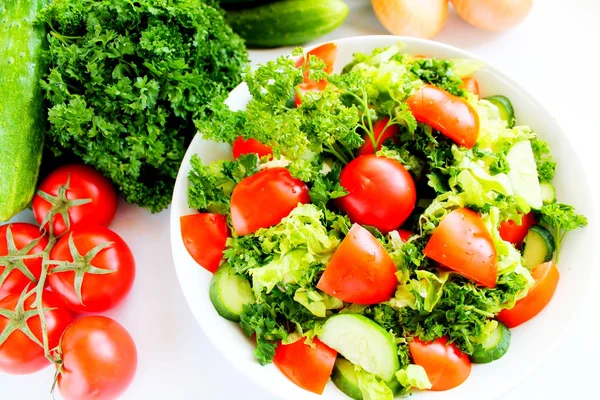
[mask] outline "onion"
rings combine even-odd
[[[372,6],[379,20],[386,29],[393,34],[418,37],[423,38],[433,38],[443,27],[448,15],[448,7],[447,0],[372,0]]]
[[[511,28],[522,22],[528,16],[533,4],[533,0],[451,0],[457,12],[465,21],[479,28],[491,31],[497,31]]]

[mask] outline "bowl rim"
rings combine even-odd
[[[328,43],[344,44],[359,41],[372,41],[377,43],[373,48],[390,45],[399,42],[436,47],[438,49],[458,53],[462,57],[481,61],[497,75],[508,82],[519,94],[523,98],[550,119],[564,141],[573,153],[577,154],[569,136],[558,121],[553,117],[545,106],[541,103],[520,84],[493,64],[469,51],[437,41],[412,37],[389,35],[359,35],[321,42],[303,47],[307,52],[323,44]],[[257,379],[245,369],[240,367],[217,343],[216,335],[207,330],[196,315],[190,299],[191,294],[186,291],[182,283],[186,278],[182,267],[173,248],[173,240],[181,241],[179,221],[180,216],[176,211],[176,207],[172,206],[170,212],[170,241],[175,270],[186,301],[196,320],[205,334],[209,341],[230,364],[253,383],[277,398],[282,398],[280,393],[274,391],[272,387]],[[530,362],[521,374],[502,390],[498,390],[493,394],[493,398],[497,399],[508,394],[524,383],[543,362],[550,357],[551,350],[555,348],[568,332],[573,321],[579,313],[579,306],[562,322],[565,327],[549,341],[546,352]],[[174,203],[177,195],[178,182],[182,179],[187,179],[186,169],[183,162],[188,162],[190,149],[195,141],[200,139],[201,135],[196,134],[188,148],[177,175],[177,179],[174,189],[172,203]],[[590,236],[593,243],[598,236],[595,209],[593,206],[586,214],[588,225],[586,229],[586,236]],[[584,174],[580,179],[583,187],[587,188],[589,198],[594,205],[594,195],[589,189],[590,185],[589,172],[585,171],[579,160],[573,160]],[[580,294],[575,302],[575,306],[580,305],[590,290],[591,284],[590,280],[585,278],[583,287],[579,288]],[[243,82],[230,91],[230,96],[246,88]],[[596,248],[591,258],[593,264],[600,259],[600,252]],[[586,278],[592,274],[591,267],[585,270]],[[280,54],[291,56],[291,51],[284,51]]]

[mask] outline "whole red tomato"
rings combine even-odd
[[[0,371],[11,374],[29,374],[37,371],[51,364],[46,358],[42,344],[42,332],[40,318],[37,312],[37,308],[31,308],[37,296],[32,293],[23,295],[11,294],[0,300],[0,332],[4,332],[9,323],[15,324],[16,328],[0,345]],[[72,320],[71,313],[62,306],[60,302],[52,292],[44,290],[42,296],[42,304],[44,308],[49,310],[44,313],[47,326],[49,350],[55,348],[59,343],[61,336]],[[34,336],[35,341],[27,334],[28,330]]]
[[[358,157],[345,166],[340,175],[340,183],[348,191],[348,195],[338,198],[336,202],[341,209],[347,212],[352,222],[375,227],[385,234],[399,227],[408,217],[414,209],[416,201],[416,190],[414,182],[411,176],[401,163],[392,159],[371,154]]]
[[[28,284],[37,281],[40,277],[42,262],[42,257],[31,258],[27,259],[19,259],[20,256],[30,255],[40,253],[45,249],[48,244],[48,240],[46,236],[40,233],[39,228],[35,225],[24,223],[14,223],[0,226],[0,299],[9,294],[20,294]]]
[[[68,327],[63,336],[61,342],[62,365],[59,370],[58,381],[58,389],[65,400],[112,400],[117,398],[125,392],[131,383],[135,375],[137,367],[137,352],[135,344],[132,338],[125,328],[112,319],[101,316],[88,316],[78,320]]]
[[[76,227],[91,226],[97,225],[108,226],[114,217],[117,206],[117,193],[109,181],[92,167],[84,165],[73,164],[60,167],[47,176],[41,184],[33,200],[33,209],[34,215],[39,224],[52,232],[55,236],[59,236]],[[52,221],[52,230],[48,229],[48,221]]]
[[[102,312],[112,308],[124,299],[129,292],[133,284],[135,276],[135,261],[131,250],[122,238],[108,228],[98,226],[94,227],[74,229],[70,234],[63,237],[57,242],[50,254],[50,258],[53,265],[50,269],[48,279],[52,291],[58,295],[69,309],[76,312]],[[75,255],[71,252],[74,247]]]
[[[307,186],[301,181],[292,177],[287,169],[279,167],[263,170],[239,182],[234,189],[231,198],[231,215],[233,227],[236,234],[240,236],[255,232],[261,228],[266,228],[278,224],[285,217],[300,203],[305,204],[310,201]]]

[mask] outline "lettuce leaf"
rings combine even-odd
[[[387,386],[385,382],[376,376],[364,370],[360,367],[355,365],[355,369],[358,381],[358,385],[363,397],[363,400],[393,400],[394,396],[392,390]]]
[[[425,369],[421,366],[413,364],[408,364],[405,368],[400,370],[396,372],[396,377],[402,386],[407,387],[412,387],[416,388],[420,390],[425,390],[430,389],[432,385],[426,373]]]

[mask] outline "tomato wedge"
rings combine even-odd
[[[333,71],[334,65],[337,58],[338,51],[336,43],[327,43],[308,52],[306,57],[312,55],[324,61],[326,65],[324,71],[330,75]],[[303,79],[303,83],[298,86],[298,90],[294,95],[295,106],[298,107],[302,102],[302,98],[305,93],[312,91],[323,91],[327,85],[327,81],[323,80],[316,82],[309,79],[309,71],[306,69]],[[308,61],[301,57],[296,62],[295,66],[298,68],[305,65]]]
[[[536,222],[534,213],[530,211],[530,213],[523,215],[522,220],[520,225],[513,220],[503,221],[500,225],[499,229],[499,233],[502,239],[511,243],[515,245],[516,247],[520,247],[529,230]]]
[[[234,159],[238,159],[242,155],[255,153],[260,157],[269,156],[269,158],[272,158],[273,152],[271,147],[262,143],[259,141],[253,138],[246,140],[240,135],[233,143],[232,147],[233,157]]]
[[[305,204],[309,202],[310,198],[306,184],[299,180],[292,177],[286,168],[277,167],[263,170],[239,182],[234,189],[231,198],[231,215],[233,227],[236,234],[240,236],[255,232],[261,228],[266,228],[277,224],[293,210],[300,203]]]
[[[475,78],[471,77],[466,77],[462,79],[463,83],[459,86],[462,88],[478,96],[480,95],[479,86],[478,82]]]
[[[318,283],[317,288],[330,295],[346,302],[361,304],[374,304],[389,300],[393,295],[397,285],[396,268],[391,258],[384,248],[369,231],[355,223],[332,257]]]
[[[293,343],[287,345],[279,344],[273,360],[275,365],[279,368],[281,372],[297,385],[311,392],[318,394],[322,394],[327,383],[332,373],[337,355],[336,351],[330,348],[316,338],[312,339],[314,347],[306,344],[304,337]]]
[[[344,167],[340,176],[340,183],[348,191],[347,195],[336,199],[336,204],[343,210],[347,212],[352,222],[373,226],[380,230],[384,234],[396,229],[404,223],[414,209],[416,201],[416,190],[414,182],[410,174],[400,162],[386,157],[381,157],[371,154],[358,157]]]
[[[430,390],[435,391],[445,391],[456,387],[460,385],[469,377],[471,370],[471,363],[468,356],[462,352],[453,344],[448,344],[448,337],[444,337],[436,339],[432,342],[424,342],[416,338],[409,345],[409,350],[413,359],[415,364],[422,366],[425,370],[432,386]]]
[[[471,279],[480,284],[490,288],[495,287],[497,276],[497,253],[492,237],[478,214],[466,208],[462,208],[453,211],[445,217],[434,231],[424,250],[424,254],[428,257],[464,276]]]
[[[180,217],[181,233],[184,244],[189,253],[198,264],[209,271],[213,273],[217,270],[223,257],[223,251],[225,250],[227,237],[229,236],[229,228],[227,224],[227,220],[224,215],[212,213],[199,213]]]
[[[498,318],[503,323],[509,328],[513,328],[518,326],[534,317],[545,308],[552,298],[557,287],[560,275],[556,265],[551,261],[540,265],[532,270],[532,275],[535,281],[534,285],[529,291],[526,297],[518,301],[513,308],[504,310],[499,313]]]
[[[398,234],[399,232],[400,237],[403,242],[406,242],[414,235],[412,231],[407,230],[403,229],[397,230]]]
[[[407,99],[407,103],[411,110],[417,121],[428,125],[437,130],[445,136],[451,139],[460,145],[469,148],[473,147],[478,137],[480,124],[478,115],[474,108],[466,101],[459,97],[453,95],[444,90],[434,86],[427,85],[420,88]]]
[[[363,145],[359,149],[357,153],[358,156],[369,154],[372,154],[381,149],[382,145],[386,140],[394,137],[399,134],[399,129],[397,124],[386,127],[389,121],[389,117],[384,117],[383,119],[376,121],[373,125],[374,136],[377,143],[377,150],[374,151],[373,143],[368,135],[363,136],[364,141]]]

